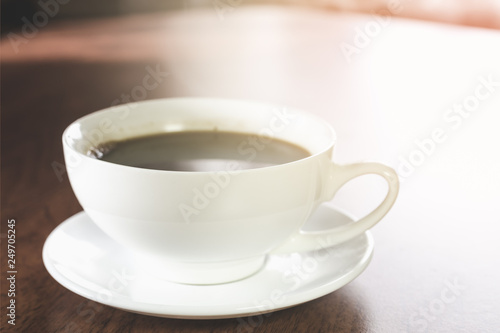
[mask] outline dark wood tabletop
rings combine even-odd
[[[500,31],[368,15],[345,14],[309,9],[242,5],[236,7],[181,10],[176,12],[66,21],[36,21],[39,26],[2,37],[1,90],[1,327],[7,332],[393,332],[498,332],[500,325],[500,130]],[[334,160],[341,163],[375,159],[396,168],[401,180],[400,196],[392,210],[373,230],[375,253],[369,267],[351,283],[321,298],[268,315],[235,319],[187,320],[151,317],[108,307],[77,295],[58,284],[48,273],[42,261],[42,246],[53,228],[82,209],[74,196],[64,168],[61,135],[67,125],[82,115],[117,104],[155,98],[181,96],[205,96],[266,101],[301,108],[329,120],[339,134]],[[367,213],[380,201],[386,187],[377,177],[365,176],[348,183],[331,203],[359,217]],[[152,89],[144,89],[143,79],[152,72],[158,84]],[[15,301],[15,326],[10,323],[8,306]],[[8,248],[11,230],[15,229],[15,253]]]

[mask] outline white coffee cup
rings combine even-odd
[[[362,163],[339,165],[332,162],[332,153],[336,140],[335,133],[329,124],[313,115],[297,110],[261,103],[245,101],[197,98],[176,98],[147,101],[114,107],[90,114],[72,123],[63,133],[63,147],[68,174],[74,193],[87,214],[112,239],[128,248],[141,260],[144,269],[172,281],[193,284],[213,284],[233,281],[247,277],[260,269],[269,254],[310,251],[341,243],[359,235],[375,225],[391,208],[397,196],[399,185],[397,176],[393,169],[378,163]],[[196,172],[168,171],[138,168],[111,163],[89,156],[88,152],[102,143],[158,133],[184,131],[214,131],[242,132],[248,135],[250,148],[253,141],[263,145],[276,138],[295,144],[309,151],[311,156],[293,162],[255,169],[243,169],[238,162],[228,163],[223,170],[216,172]],[[323,202],[331,200],[339,188],[351,179],[366,174],[378,174],[388,182],[388,192],[381,204],[369,214],[354,223],[337,228],[311,233],[300,230],[311,214]],[[261,146],[254,145],[256,154]]]

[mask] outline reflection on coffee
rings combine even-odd
[[[102,160],[123,165],[150,169],[180,171],[216,171],[227,170],[229,163],[238,162],[238,169],[250,169],[287,163],[307,157],[311,155],[306,149],[291,143],[274,138],[262,137],[253,134],[213,131],[196,131],[188,132],[181,132],[165,133],[128,139],[123,141],[105,143],[92,150],[89,155]]]

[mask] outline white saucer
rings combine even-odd
[[[202,286],[178,284],[146,275],[145,268],[139,266],[131,260],[132,254],[125,248],[113,241],[98,228],[83,211],[63,222],[50,234],[45,243],[43,251],[43,261],[50,275],[62,285],[77,294],[97,302],[128,311],[162,317],[197,319],[231,318],[255,315],[286,308],[318,298],[334,291],[345,285],[361,274],[370,262],[374,245],[372,237],[369,232],[345,243],[318,251],[285,255],[270,255],[263,269],[246,279],[226,284]],[[352,222],[350,217],[327,205],[322,205],[305,226],[310,230],[332,227]]]

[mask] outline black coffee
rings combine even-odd
[[[195,131],[189,132],[165,133],[103,144],[88,153],[92,156],[113,163],[142,168],[179,171],[219,171],[231,169],[250,169],[286,163],[301,159],[311,155],[306,149],[285,141],[249,134],[213,131]]]

